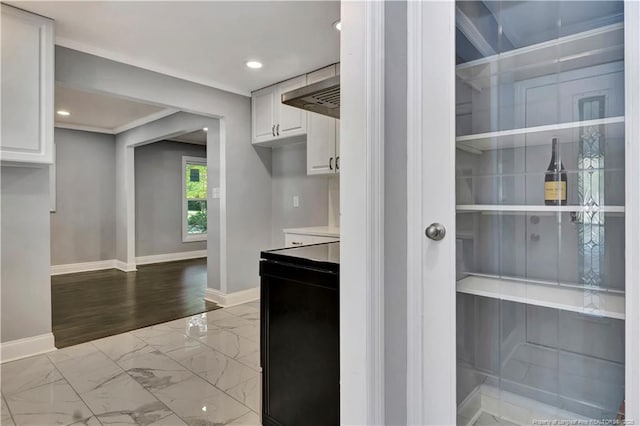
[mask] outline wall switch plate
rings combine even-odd
[[[293,196],[293,207],[298,208],[299,206],[299,196]]]
[[[220,188],[218,187],[214,187],[213,189],[212,187],[212,191],[211,195],[213,199],[219,199],[220,197]]]

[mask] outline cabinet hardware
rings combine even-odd
[[[330,157],[329,166],[330,170],[333,170],[333,157]]]
[[[272,136],[276,137],[275,136],[275,125],[272,125]]]
[[[339,161],[340,157],[338,156],[336,156],[336,170],[338,171],[340,168]]]
[[[279,124],[277,124],[276,127],[276,135],[279,136]]]

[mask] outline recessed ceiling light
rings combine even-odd
[[[58,110],[57,113],[58,115],[65,116],[69,116],[71,115],[69,111],[63,110]]]
[[[341,21],[339,21],[341,20],[337,21],[333,24],[334,28],[338,30],[339,31],[341,31]]]
[[[261,62],[255,61],[248,61],[247,63],[246,61],[246,66],[253,69],[257,69],[262,68],[263,64]]]
[[[202,130],[205,132],[209,131],[208,130],[208,127],[204,127]]]

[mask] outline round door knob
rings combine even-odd
[[[433,223],[427,227],[425,231],[426,236],[430,239],[436,241],[440,241],[445,237],[446,233],[446,229],[442,224],[438,223]]]

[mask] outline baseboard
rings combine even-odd
[[[128,263],[114,259],[90,262],[85,262],[72,264],[56,265],[51,265],[51,275],[57,275],[111,269],[117,269],[126,272],[130,272],[137,271],[136,265],[141,265],[182,260],[207,257],[207,250],[193,251],[136,257],[136,263]]]
[[[223,307],[229,307],[253,301],[260,299],[260,287],[255,287],[245,290],[227,294],[214,289],[207,288],[205,292],[205,299],[215,303]]]
[[[109,260],[106,260],[90,262],[77,263],[73,264],[53,265],[51,267],[51,275],[57,275],[73,273],[93,271],[99,270],[110,269],[115,268],[115,262],[114,258]]]
[[[0,343],[0,363],[3,363],[44,353],[56,350],[54,343],[54,337],[52,333],[46,333],[46,334]]]
[[[114,268],[124,272],[132,272],[137,271],[136,264],[134,263],[128,263],[118,260],[114,260]]]
[[[175,261],[191,259],[207,257],[207,250],[198,250],[194,251],[182,252],[154,255],[136,257],[136,264],[139,265]]]

